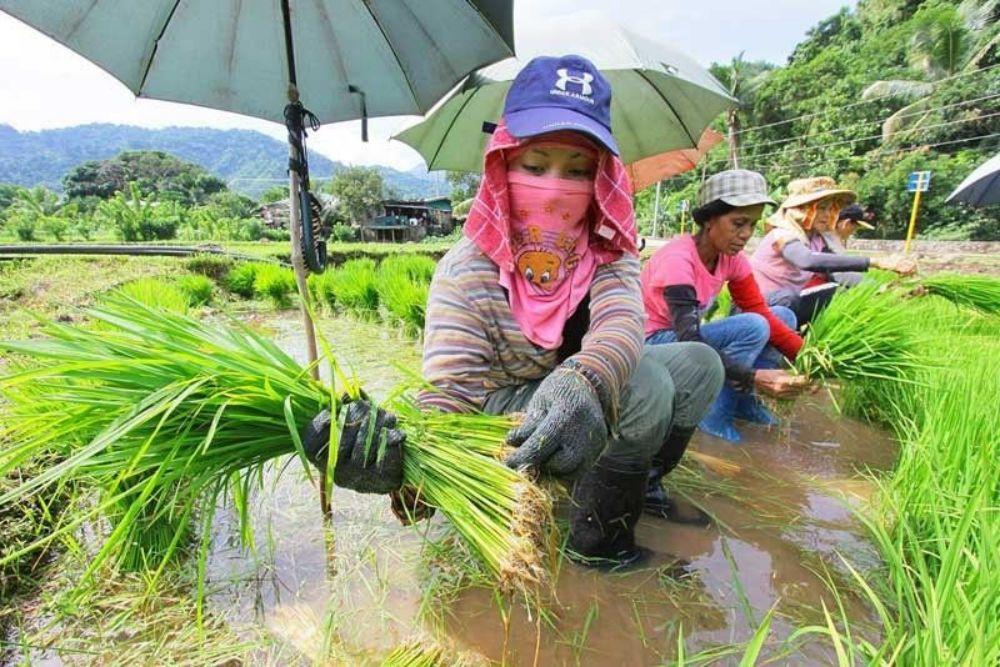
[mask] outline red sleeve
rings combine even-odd
[[[728,285],[733,302],[743,311],[756,313],[764,317],[768,322],[770,329],[770,337],[769,342],[773,345],[789,360],[794,360],[803,344],[802,338],[782,322],[768,307],[752,275],[736,280],[731,280]]]

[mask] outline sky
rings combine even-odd
[[[253,129],[283,140],[286,134],[282,125],[239,115],[153,100],[137,100],[121,83],[78,55],[0,11],[0,122],[22,131],[64,127],[88,123],[130,124],[147,127],[188,126]],[[855,0],[515,0],[515,29],[536,20],[580,10],[600,10],[625,27],[687,53],[706,66],[713,61],[724,62],[744,51],[746,59],[783,63],[811,26]],[[388,137],[416,120],[410,117],[370,120],[370,143],[361,143],[358,122],[327,125],[309,138],[309,149],[348,164],[380,164],[406,170],[423,164],[416,151]]]

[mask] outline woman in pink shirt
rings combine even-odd
[[[781,355],[793,360],[803,342],[795,331],[795,316],[788,308],[768,308],[754,279],[750,264],[742,251],[767,203],[772,204],[763,176],[753,171],[731,170],[714,175],[702,185],[693,217],[699,228],[697,234],[680,236],[659,250],[644,267],[641,276],[644,304],[647,316],[645,331],[648,346],[687,340],[706,342],[719,353],[725,369],[726,385],[698,427],[708,433],[735,443],[742,438],[733,426],[734,417],[770,425],[777,421],[760,403],[754,390],[783,398],[800,392],[806,381],[779,369]],[[734,302],[744,313],[701,325],[701,316],[727,283]]]

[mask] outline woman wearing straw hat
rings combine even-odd
[[[773,205],[763,175],[749,170],[730,170],[713,175],[702,184],[692,216],[699,227],[696,234],[677,237],[655,253],[643,270],[641,278],[646,315],[646,343],[653,346],[680,341],[702,341],[717,350],[725,367],[726,384],[699,426],[704,432],[735,443],[742,439],[733,424],[735,418],[773,426],[778,421],[760,402],[755,391],[783,398],[802,391],[807,383],[779,368],[782,356],[793,360],[803,341],[794,331],[796,321],[791,309],[767,306],[755,282],[750,263],[742,252],[767,204]],[[727,283],[734,305],[746,312],[702,325],[700,319]],[[646,505],[654,512],[661,491],[659,470],[653,470]]]
[[[889,270],[905,275],[913,273],[916,269],[914,261],[903,258],[877,257],[871,258],[826,252],[823,233],[833,230],[840,210],[856,199],[854,191],[837,187],[835,181],[827,176],[792,180],[788,185],[788,195],[777,211],[767,222],[770,229],[761,241],[751,260],[755,278],[769,305],[786,306],[794,312],[800,326],[809,322],[815,313],[829,303],[838,286],[836,282],[827,282],[806,288],[815,273],[828,274],[835,272],[864,272],[873,267]]]
[[[722,386],[723,372],[717,354],[701,343],[644,349],[642,304],[631,189],[610,128],[611,86],[591,62],[578,56],[539,57],[529,62],[512,83],[501,119],[485,152],[483,178],[460,240],[440,262],[429,290],[422,373],[430,388],[420,396],[425,409],[525,414],[522,422],[507,435],[514,450],[505,461],[513,468],[529,467],[565,480],[573,487],[568,550],[575,561],[604,568],[638,563],[646,552],[635,544],[634,529],[642,511],[650,466],[655,457],[681,458],[689,430],[698,423]],[[336,468],[350,468],[333,477],[350,481],[350,489],[393,493],[399,507],[402,456],[386,456],[381,469],[363,455],[364,436],[356,430],[344,434]],[[375,420],[394,448],[402,444],[389,416],[379,410]],[[371,408],[356,401],[349,406],[348,423],[363,423]],[[666,516],[683,521],[703,518],[688,508],[672,505]],[[312,441],[323,442],[330,416],[320,420]],[[565,80],[579,83],[562,88],[553,84]]]

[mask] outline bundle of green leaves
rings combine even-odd
[[[113,518],[113,526],[90,565],[88,576],[108,560],[122,562],[122,553],[143,554],[129,562],[151,567],[150,555],[157,555],[161,570],[186,543],[194,517],[201,516],[207,526],[216,505],[224,499],[237,504],[246,537],[249,533],[247,505],[253,487],[262,483],[264,468],[277,458],[297,454],[309,472],[299,434],[319,410],[338,410],[337,392],[316,380],[288,354],[242,324],[209,324],[117,294],[87,313],[100,327],[82,328],[47,322],[44,338],[0,345],[21,360],[0,381],[0,393],[4,400],[0,440],[13,443],[0,454],[0,475],[42,454],[56,453],[60,462],[0,497],[0,504],[27,498],[73,481],[100,489],[100,499],[52,533],[2,558],[16,558],[103,516]],[[422,410],[402,392],[389,402],[407,436],[404,452],[405,481],[426,504],[436,507],[451,522],[473,555],[504,585],[516,588],[538,581],[544,576],[540,552],[542,526],[549,513],[548,498],[530,480],[497,461],[511,419],[480,414],[445,414]],[[333,428],[329,452],[336,452],[339,429]],[[327,350],[334,377],[345,377]],[[330,457],[326,474],[332,478],[335,455]],[[347,392],[357,395],[360,388],[347,384]]]

